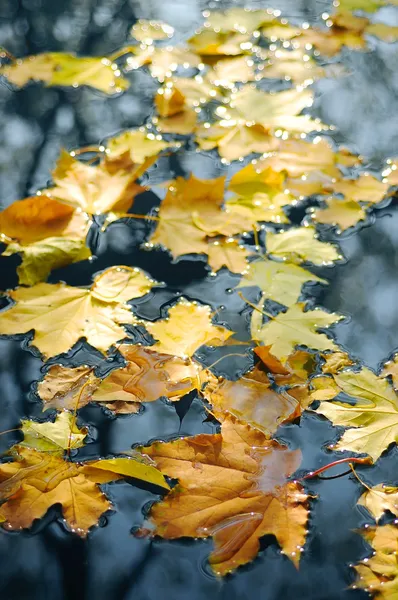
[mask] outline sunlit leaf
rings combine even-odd
[[[182,66],[198,68],[201,63],[201,59],[187,48],[183,47],[179,47],[155,48],[153,45],[142,48],[138,45],[135,50],[135,54],[127,59],[127,70],[137,69],[144,65],[148,65],[148,67],[152,76],[162,82],[167,78],[172,76],[177,69]]]
[[[136,168],[135,175],[137,177],[154,163],[159,154],[166,148],[173,145],[164,141],[160,135],[156,136],[152,135],[147,132],[140,129],[128,130],[108,140],[106,148],[106,161],[109,169],[109,165],[112,165],[113,169],[134,167]]]
[[[172,490],[164,500],[152,507],[150,515],[150,524],[155,527],[154,533],[166,539],[185,537],[203,538],[213,536],[214,548],[209,558],[212,569],[218,574],[223,575],[254,559],[259,549],[259,539],[266,534],[274,534],[283,551],[298,565],[301,549],[305,541],[308,512],[307,497],[299,483],[286,480],[299,466],[301,457],[299,451],[290,451],[276,442],[270,440],[261,432],[237,421],[234,417],[225,417],[220,434],[209,435],[203,434],[167,443],[157,442],[142,450],[155,461],[156,466],[164,473],[179,480],[179,485]]]
[[[163,132],[169,133],[188,134],[192,133],[196,125],[197,119],[197,115],[194,110],[187,104],[185,95],[176,86],[166,87],[159,89],[155,98],[155,104],[160,118],[157,118],[155,122],[158,129]]]
[[[174,28],[164,22],[156,20],[139,19],[132,27],[130,33],[135,39],[148,45],[152,43],[156,40],[163,40],[172,37],[174,33]]]
[[[226,32],[231,32],[236,31],[242,33],[251,33],[265,23],[275,22],[275,16],[270,12],[266,10],[251,10],[244,8],[236,7],[232,7],[224,12],[216,11],[212,12],[206,19],[206,25],[210,28]]]
[[[375,204],[381,201],[385,196],[390,184],[382,182],[369,174],[362,174],[359,178],[354,180],[342,179],[335,182],[330,186],[330,190],[334,192],[343,194],[346,198],[348,200],[367,202]]]
[[[244,82],[253,81],[255,78],[254,63],[248,56],[239,56],[238,57],[230,58],[217,61],[215,65],[210,69],[206,76],[209,81],[215,85],[226,87],[232,87],[231,84],[238,82]]]
[[[21,424],[24,438],[20,445],[45,452],[59,452],[62,454],[64,450],[82,447],[87,433],[84,429],[79,429],[76,424],[72,414],[68,412],[64,411],[58,414],[54,422],[38,422],[30,420],[23,420]]]
[[[344,200],[334,197],[325,199],[326,208],[321,208],[317,209],[311,213],[312,220],[318,223],[328,224],[338,226],[340,230],[344,231],[349,228],[355,226],[360,221],[366,219],[366,213],[362,206],[353,200],[348,199]]]
[[[86,338],[89,344],[104,352],[113,344],[126,336],[126,332],[120,324],[132,324],[136,321],[129,307],[125,304],[127,300],[145,295],[155,283],[138,269],[133,270],[126,267],[111,267],[95,278],[92,288],[69,287],[63,283],[53,284],[40,283],[30,288],[18,288],[8,293],[14,304],[0,313],[0,334],[5,335],[23,334],[34,330],[33,343],[44,356],[53,356],[67,351],[81,338]]]
[[[99,385],[100,381],[94,374],[94,369],[88,366],[68,367],[56,364],[51,366],[37,386],[37,392],[39,396],[45,404],[45,408],[51,408],[76,410],[86,405],[92,399],[92,395]]]
[[[235,32],[219,32],[209,29],[203,29],[188,40],[190,49],[200,55],[205,62],[208,56],[235,56],[247,53],[251,50],[252,44],[250,41],[251,34]]]
[[[168,318],[152,322],[145,322],[145,326],[157,342],[152,348],[156,351],[186,358],[193,355],[196,350],[201,346],[205,344],[214,345],[220,345],[231,336],[233,332],[217,325],[213,325],[211,319],[211,311],[209,306],[202,305],[182,299],[168,310]]]
[[[397,516],[398,516],[398,488],[384,484],[379,484],[366,490],[358,500],[358,505],[366,507],[376,521],[377,522],[383,517],[384,513],[388,511]]]
[[[108,94],[118,93],[128,88],[129,84],[128,80],[122,77],[117,65],[106,58],[100,57],[78,57],[73,54],[52,52],[19,59],[9,65],[3,66],[0,70],[0,74],[6,76],[10,82],[20,87],[26,85],[30,80],[41,81],[50,86],[68,86],[77,87],[83,85],[89,86]]]
[[[207,251],[208,257],[208,262],[214,272],[218,271],[221,267],[226,267],[233,273],[241,273],[248,268],[247,258],[250,254],[250,251],[233,239],[227,239],[225,240],[215,240],[209,242]]]
[[[266,243],[267,252],[273,256],[294,262],[302,262],[307,261],[319,266],[331,264],[341,258],[337,246],[327,242],[322,242],[317,239],[315,228],[310,227],[297,227],[278,233],[267,232]]]

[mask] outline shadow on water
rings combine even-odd
[[[280,553],[272,538],[264,538],[260,554],[253,563],[221,581],[211,574],[206,562],[212,541],[179,540],[169,541],[137,538],[134,534],[158,493],[123,481],[107,485],[107,492],[118,512],[106,516],[85,542],[65,531],[59,519],[59,508],[55,507],[30,532],[12,533],[0,530],[1,596],[3,600],[186,600],[254,600],[344,600],[368,598],[364,592],[347,590],[354,577],[349,566],[368,554],[368,547],[354,531],[368,521],[367,515],[354,505],[361,491],[358,482],[351,475],[340,479],[309,482],[307,487],[314,496],[308,538],[299,571]],[[0,92],[1,125],[0,178],[3,206],[47,184],[59,149],[94,143],[121,129],[139,125],[149,116],[155,84],[145,73],[131,73],[131,89],[118,98],[108,99],[90,90],[51,90],[35,84],[16,92],[2,81]],[[334,328],[337,341],[364,363],[376,369],[396,348],[397,314],[398,210],[393,205],[376,211],[375,222],[339,239],[347,261],[334,267],[315,271],[330,281],[330,285],[310,289],[318,304],[351,318]],[[243,2],[201,2],[197,0],[82,0],[78,2],[41,0],[2,0],[0,7],[0,43],[18,55],[61,49],[91,54],[105,53],[118,47],[137,17],[165,19],[184,37],[200,22],[203,8],[223,8]],[[147,298],[132,303],[139,316],[156,320],[181,295],[211,305],[217,312],[217,320],[237,332],[239,339],[248,340],[249,309],[233,289],[238,278],[224,269],[213,278],[201,257],[172,264],[166,252],[139,249],[151,226],[144,222],[114,224],[94,241],[99,257],[92,263],[84,262],[52,273],[51,282],[63,280],[72,285],[89,285],[95,272],[113,264],[140,266],[168,286],[154,289]],[[398,125],[388,117],[396,103],[397,75],[390,69],[398,60],[398,48],[373,41],[372,51],[362,57],[346,54],[354,75],[339,81],[325,80],[319,83],[319,114],[333,121],[351,147],[377,161],[398,151]],[[82,459],[118,453],[154,439],[217,431],[197,398],[189,398],[182,412],[162,400],[147,406],[140,414],[115,418],[97,406],[86,407],[79,416],[90,425],[90,443],[78,453]],[[41,415],[41,408],[30,386],[42,376],[43,361],[16,340],[0,340],[1,431],[15,428],[22,417]],[[314,470],[337,456],[325,448],[338,434],[325,419],[308,413],[299,422],[279,428],[278,439],[303,452],[302,470]],[[149,182],[154,185],[163,179],[191,172],[208,179],[229,172],[216,157],[188,151],[150,171]],[[396,482],[397,448],[389,450],[371,472],[357,468],[367,483]],[[288,15],[311,21],[325,9],[326,2],[286,0],[272,3]],[[67,354],[63,363],[103,365],[102,357],[82,346]],[[18,258],[0,258],[1,289],[15,287]],[[227,369],[237,375],[250,367],[250,358],[240,356],[231,360]],[[1,451],[20,439],[20,433],[12,432],[0,437]],[[160,201],[154,194],[148,194],[143,212]],[[209,364],[218,358],[217,350],[199,357]],[[249,291],[246,296],[255,302],[257,292]],[[334,239],[332,230],[325,230],[325,239]],[[265,7],[263,2],[250,2],[250,6]]]

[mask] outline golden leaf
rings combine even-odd
[[[239,57],[229,58],[217,61],[215,65],[209,71],[206,75],[206,78],[213,84],[217,86],[230,87],[234,87],[230,84],[237,82],[244,82],[253,81],[255,78],[253,63],[247,56],[237,56]]]
[[[134,324],[136,320],[125,301],[145,295],[155,283],[138,269],[133,270],[126,267],[111,267],[95,278],[94,282],[90,289],[68,286],[62,283],[56,284],[41,283],[29,288],[19,288],[8,293],[15,304],[0,313],[0,334],[5,335],[21,334],[34,330],[34,344],[44,356],[49,357],[68,351],[80,338],[85,337],[89,344],[104,352],[113,344],[127,335],[119,323]]]
[[[104,164],[97,166],[89,166],[72,157],[68,152],[62,151],[55,169],[52,174],[56,187],[50,188],[46,191],[50,196],[90,214],[99,214],[111,211],[118,212],[126,212],[132,205],[134,196],[143,190],[135,181],[137,173],[121,170],[111,174]]]
[[[22,420],[22,431],[24,435],[24,439],[19,445],[24,446],[44,452],[57,452],[62,454],[64,450],[82,447],[87,433],[85,429],[79,429],[76,425],[72,414],[63,410],[64,412],[58,413],[54,422],[38,422],[30,420]]]
[[[347,353],[340,351],[321,355],[325,361],[322,367],[322,372],[328,374],[335,374],[344,368],[350,366],[354,364]]]
[[[248,267],[247,259],[251,252],[244,247],[237,242],[239,241],[232,239],[221,240],[209,241],[207,250],[208,258],[208,262],[214,273],[223,267],[227,267],[232,273],[241,273],[247,269]]]
[[[308,29],[300,36],[299,43],[306,44],[310,43],[313,46],[322,54],[326,56],[334,56],[345,46],[354,49],[362,49],[366,47],[366,42],[363,36],[369,23],[369,19],[362,17],[358,17],[347,11],[341,11],[331,17],[331,26],[327,29]]]
[[[335,424],[350,428],[343,435],[334,447],[338,450],[347,450],[370,455],[373,460],[377,460],[385,449],[398,438],[398,407],[397,396],[387,380],[377,376],[370,369],[364,368],[358,372],[348,370],[338,373],[334,378],[339,388],[349,396],[356,399],[355,405],[341,400],[321,404],[317,412],[325,416]]]
[[[342,319],[340,315],[328,313],[320,309],[304,311],[305,304],[297,303],[291,307],[284,313],[279,314],[263,325],[259,320],[256,311],[253,312],[251,330],[252,338],[257,341],[261,341],[266,346],[270,345],[272,354],[284,364],[297,345],[304,345],[311,349],[326,350],[338,350],[338,346],[324,334],[318,332],[318,328],[326,328]]]
[[[291,50],[286,50],[278,49],[274,52],[270,52],[263,58],[269,58],[260,72],[262,78],[269,78],[282,79],[292,81],[296,84],[309,83],[317,79],[325,76],[325,70],[321,67],[308,55],[304,49],[298,49]]]
[[[235,56],[247,53],[251,50],[252,46],[249,34],[236,32],[219,32],[209,29],[203,29],[188,40],[188,44],[191,50],[200,55],[204,63],[209,57],[216,56]]]
[[[367,591],[371,591],[375,599],[380,600],[395,600],[398,592],[398,561],[397,557],[398,551],[398,528],[391,524],[371,528],[367,528],[363,535],[366,540],[371,543],[373,551],[371,556],[355,566],[358,576],[351,588],[362,588]]]
[[[107,141],[106,156],[106,163],[109,171],[111,167],[116,169],[120,168],[136,167],[134,173],[136,178],[138,177],[155,162],[159,154],[166,148],[173,145],[166,142],[159,136],[151,136],[146,132],[139,129],[134,129],[125,131]]]
[[[228,416],[223,419],[221,433],[212,435],[203,434],[167,443],[157,442],[142,451],[150,456],[161,471],[179,480],[179,485],[172,490],[164,500],[152,507],[149,522],[156,527],[154,532],[167,540],[182,537],[213,537],[214,547],[209,559],[212,569],[218,574],[223,575],[254,559],[259,549],[259,538],[267,534],[274,534],[283,551],[298,565],[301,549],[304,544],[308,514],[307,497],[299,483],[286,480],[298,468],[301,458],[300,451],[290,451],[276,442],[268,439],[263,433]]]
[[[51,454],[19,445],[13,448],[14,462],[0,464],[0,497],[3,501],[2,513],[8,529],[20,529],[30,527],[35,519],[44,517],[50,507],[56,504],[61,504],[64,521],[72,531],[85,538],[89,529],[97,523],[100,516],[112,507],[106,496],[97,485],[120,479],[125,476],[140,478],[168,489],[168,485],[161,474],[152,466],[143,464],[133,459],[119,458],[82,464],[69,461],[56,454]]]
[[[258,346],[253,349],[254,353],[258,356],[267,369],[272,374],[275,381],[279,386],[284,385],[295,386],[298,384],[306,383],[316,366],[315,356],[307,351],[299,350],[295,350],[287,359],[284,365],[271,353],[271,346]],[[292,390],[288,390],[290,395]]]
[[[151,334],[157,341],[155,345],[150,347],[155,351],[185,358],[193,355],[198,348],[205,344],[216,345],[220,345],[234,333],[228,330],[223,327],[211,324],[211,311],[209,306],[200,305],[183,299],[169,309],[167,318],[153,322],[145,322],[145,326]]]
[[[271,436],[281,424],[297,418],[307,406],[300,406],[299,402],[286,391],[277,392],[272,389],[269,379],[261,369],[256,368],[235,381],[224,380],[213,385],[207,385],[204,391],[204,396],[210,403],[215,411],[227,412],[257,428],[264,432],[267,436]]]
[[[100,379],[95,376],[93,367],[81,366],[71,368],[56,364],[50,367],[42,381],[38,382],[37,391],[39,396],[45,404],[45,408],[69,409],[74,410],[81,408],[92,400],[92,395],[100,383]]]
[[[174,33],[174,28],[164,22],[156,20],[139,19],[133,26],[130,31],[130,33],[135,39],[148,45],[153,43],[156,40],[163,40],[172,37]]]
[[[380,374],[381,377],[386,377],[391,374],[393,386],[397,391],[398,387],[398,355],[394,355],[393,359],[392,360],[385,363],[384,367]]]
[[[151,75],[162,83],[167,78],[172,76],[179,66],[198,68],[201,62],[200,58],[194,53],[189,51],[187,47],[157,48],[151,45],[142,49],[140,45],[136,47],[134,56],[127,58],[127,69],[137,69],[144,65],[148,65]]]
[[[158,217],[159,221],[156,229],[149,241],[154,244],[160,244],[166,247],[174,257],[189,253],[207,253],[208,245],[207,238],[219,235],[229,236],[243,231],[251,227],[250,223],[242,223],[242,218],[237,215],[227,213],[222,210],[225,178],[206,180],[196,179],[192,174],[189,180],[179,178],[169,187],[168,192],[161,205]]]
[[[338,226],[341,231],[344,231],[356,225],[360,221],[366,219],[366,212],[356,201],[349,199],[343,200],[333,197],[325,199],[326,208],[321,208],[317,209],[311,213],[312,220],[318,223],[328,224]]]
[[[330,192],[343,194],[347,200],[367,202],[374,204],[379,203],[385,196],[389,187],[390,183],[384,183],[369,174],[364,174],[355,180],[342,179],[334,183],[330,187]],[[327,185],[324,189],[328,189]]]
[[[228,200],[225,205],[227,212],[236,215],[240,215],[247,222],[254,224],[259,221],[275,223],[289,223],[283,208],[288,205],[295,199],[285,193],[281,193],[273,195],[257,192],[250,197],[234,197]]]
[[[128,80],[122,77],[117,65],[105,57],[78,57],[73,54],[52,52],[23,58],[1,68],[0,73],[8,78],[10,82],[20,87],[24,86],[31,80],[42,81],[49,86],[70,86],[77,87],[83,85],[89,86],[108,94],[115,94],[127,89],[129,85]]]
[[[186,97],[177,86],[172,86],[159,89],[155,98],[155,104],[160,117],[155,122],[157,127],[160,131],[168,133],[187,134],[192,133],[195,128],[197,120],[197,113],[186,102]]]
[[[247,165],[235,173],[231,179],[228,188],[231,192],[235,192],[238,196],[245,197],[250,197],[257,193],[267,193],[271,195],[276,195],[284,190],[285,176],[283,173],[274,170],[270,167],[262,169],[256,161]]]
[[[236,7],[232,7],[224,12],[217,11],[210,13],[206,20],[206,26],[213,29],[217,29],[224,32],[230,32],[251,33],[269,22],[274,23],[275,19],[274,15],[266,10],[251,10],[244,8]]]
[[[366,507],[377,522],[380,520],[386,511],[390,511],[394,515],[398,516],[398,488],[384,484],[379,484],[366,490],[359,499],[357,504]]]
[[[333,377],[329,376],[320,375],[311,379],[311,390],[310,395],[313,400],[317,400],[321,401],[330,400],[334,399],[341,391],[337,385]]]
[[[270,260],[264,257],[262,260],[251,262],[248,268],[248,273],[244,275],[237,288],[249,286],[257,286],[263,291],[263,298],[268,298],[286,306],[290,306],[296,302],[300,295],[303,284],[309,281],[317,281],[323,283],[327,282],[308,271],[294,264],[283,263]]]
[[[322,242],[317,239],[314,227],[297,227],[278,233],[267,232],[266,239],[266,244],[267,252],[273,256],[294,262],[302,262],[307,261],[319,266],[329,265],[341,258],[337,246],[327,242]]]

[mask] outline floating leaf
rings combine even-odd
[[[142,48],[138,45],[135,49],[135,54],[127,59],[127,69],[137,69],[144,65],[148,65],[151,75],[162,83],[167,78],[172,76],[177,69],[182,66],[196,68],[201,64],[201,60],[195,53],[191,52],[186,47],[156,48],[153,45]]]
[[[173,85],[164,87],[159,89],[155,98],[155,104],[160,117],[155,122],[157,127],[160,131],[168,133],[187,134],[192,133],[196,126],[197,118],[196,112],[187,104],[185,96],[178,87]]]
[[[385,196],[390,184],[382,182],[369,174],[362,174],[359,178],[354,180],[342,179],[337,181],[330,186],[330,190],[334,193],[340,193],[344,195],[347,200],[352,200],[356,202],[360,201],[375,204],[379,203]]]
[[[131,167],[136,167],[135,177],[139,177],[142,173],[154,163],[160,152],[171,145],[163,140],[160,135],[156,136],[140,129],[126,131],[108,140],[106,150],[106,161],[108,169],[116,170]]]
[[[250,252],[236,240],[232,239],[221,240],[223,239],[209,242],[207,251],[208,257],[208,262],[214,272],[223,267],[227,267],[232,273],[241,273],[248,268],[247,258],[250,254]]]
[[[154,284],[141,270],[124,267],[111,267],[95,278],[93,285],[89,289],[68,286],[63,283],[55,284],[40,283],[30,288],[19,288],[8,293],[15,304],[0,313],[0,334],[5,335],[21,334],[34,330],[34,343],[44,356],[49,357],[68,351],[83,336],[92,346],[104,352],[113,344],[126,336],[126,332],[119,324],[132,324],[136,322],[135,318],[125,302],[130,299],[145,295]]]
[[[338,226],[343,231],[356,225],[360,221],[366,219],[366,212],[358,203],[351,199],[343,200],[333,197],[325,199],[326,208],[317,209],[311,213],[312,220],[318,223],[328,224]]]
[[[248,56],[237,56],[239,57],[230,58],[222,60],[218,60],[211,70],[207,73],[206,77],[212,84],[229,88],[234,86],[230,85],[236,82],[246,82],[255,80],[255,75],[253,62]]]
[[[18,445],[45,452],[59,452],[62,454],[64,450],[78,448],[83,446],[87,431],[78,428],[71,413],[64,411],[58,414],[54,422],[38,422],[30,420],[22,420],[22,431],[24,435],[24,440]]]
[[[141,463],[133,459],[119,458],[82,464],[69,461],[57,455],[21,446],[13,447],[14,462],[0,464],[0,495],[2,502],[2,513],[8,529],[20,529],[30,527],[35,519],[44,517],[50,507],[56,504],[61,504],[64,521],[71,530],[84,538],[92,526],[96,525],[100,516],[112,507],[106,496],[97,485],[120,479],[126,476],[145,480],[168,489],[168,485],[160,473],[153,467]]]
[[[273,14],[266,10],[250,10],[246,8],[232,7],[224,12],[216,11],[210,13],[206,20],[206,27],[219,30],[225,32],[230,32],[251,33],[263,25],[270,22],[275,23],[275,18]]]
[[[335,381],[341,390],[351,397],[358,400],[354,403],[340,400],[321,404],[317,412],[325,416],[336,425],[350,427],[343,435],[334,447],[338,450],[347,450],[370,455],[375,462],[386,448],[398,438],[398,407],[397,396],[387,380],[377,376],[370,369],[364,368],[357,372],[346,370],[334,376]]]
[[[179,485],[172,490],[164,500],[152,507],[149,521],[155,528],[154,533],[166,539],[185,537],[213,537],[215,547],[209,558],[212,569],[218,574],[223,575],[254,559],[259,550],[259,539],[266,534],[274,534],[283,551],[298,565],[301,549],[305,541],[308,512],[307,497],[299,483],[286,480],[298,467],[301,459],[299,451],[290,451],[276,442],[270,440],[261,432],[237,421],[234,417],[224,417],[220,434],[209,435],[203,434],[167,443],[157,442],[142,451],[151,457],[161,472],[179,480]]]
[[[37,55],[15,60],[12,64],[4,66],[0,69],[0,74],[4,75],[12,83],[20,87],[24,86],[31,80],[42,81],[49,86],[68,86],[77,87],[83,85],[89,86],[108,94],[115,94],[127,89],[129,85],[128,80],[122,77],[117,65],[107,58],[99,57],[78,57],[72,54],[54,52]]]
[[[317,79],[325,76],[325,70],[321,67],[307,54],[305,50],[297,48],[293,50],[286,50],[278,49],[273,52],[269,52],[265,57],[269,59],[261,69],[260,72],[262,78],[272,78],[292,81],[297,84],[304,83],[311,83]]]
[[[248,268],[248,272],[239,283],[238,288],[249,286],[257,286],[263,291],[263,298],[268,298],[286,306],[290,306],[296,302],[300,295],[303,284],[309,281],[317,281],[323,283],[327,282],[308,271],[296,265],[277,262],[264,257],[263,259],[251,262]]]
[[[155,345],[151,347],[155,351],[185,358],[193,355],[198,348],[205,344],[216,345],[220,345],[230,337],[233,332],[228,330],[223,327],[211,324],[211,311],[209,306],[201,305],[183,299],[169,309],[167,318],[153,322],[145,322],[145,326],[151,334],[157,341]]]
[[[209,29],[203,29],[188,40],[189,48],[200,56],[204,62],[209,56],[235,56],[247,53],[251,50],[252,44],[250,41],[250,35],[245,33],[231,32],[219,32]]]
[[[68,367],[56,364],[50,367],[42,381],[40,381],[37,387],[37,392],[39,396],[45,404],[45,408],[52,408],[76,410],[84,406],[91,401],[93,393],[97,388],[101,380],[94,375],[94,369],[88,366]]]
[[[139,19],[132,27],[130,33],[135,39],[148,45],[153,43],[153,41],[166,39],[172,37],[174,33],[174,28],[164,22],[156,20]]]
[[[392,378],[392,381],[394,389],[398,390],[398,355],[394,355],[393,359],[385,364],[383,369],[381,373],[380,372],[381,377],[387,377],[389,374]]]
[[[320,309],[304,311],[305,304],[301,303],[297,303],[291,307],[284,313],[280,313],[262,326],[258,321],[257,315],[253,313],[251,329],[252,338],[263,343],[267,346],[271,346],[272,355],[280,360],[284,364],[297,345],[304,345],[309,348],[321,350],[338,350],[338,346],[324,334],[317,331],[321,328],[326,328],[338,322],[343,317],[332,313],[327,313]]]
[[[381,519],[385,512],[389,511],[396,516],[398,516],[398,488],[384,484],[379,484],[366,490],[359,499],[357,504],[366,507],[377,522]]]
[[[316,236],[316,230],[312,227],[297,227],[278,233],[267,232],[266,241],[267,252],[273,256],[294,262],[302,262],[307,261],[319,266],[329,265],[341,258],[337,247],[331,243],[319,241]]]

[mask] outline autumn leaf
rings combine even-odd
[[[128,80],[121,76],[121,73],[116,64],[104,57],[78,57],[73,54],[52,52],[18,59],[8,65],[1,67],[0,74],[4,75],[10,82],[21,88],[31,80],[42,81],[49,86],[68,86],[77,87],[83,85],[89,86],[108,94],[115,94],[127,89],[129,85]]]
[[[155,244],[160,244],[167,248],[174,258],[189,253],[207,253],[208,245],[207,238],[219,235],[229,236],[244,231],[244,224],[239,216],[227,213],[222,210],[225,178],[206,180],[196,179],[192,174],[189,179],[178,178],[169,188],[166,196],[161,205],[158,217],[159,221],[156,229],[148,242]],[[250,222],[246,226],[250,230]]]
[[[220,345],[230,337],[233,333],[223,327],[212,324],[210,307],[182,299],[169,309],[167,318],[152,322],[145,322],[145,327],[157,341],[151,348],[158,352],[180,357],[185,358],[192,356],[198,348],[205,344],[214,345]]]
[[[394,389],[398,390],[398,355],[394,355],[393,359],[385,364],[380,374],[382,378],[383,377],[391,376]]]
[[[232,414],[239,419],[261,430],[268,436],[272,435],[278,429],[279,425],[298,417],[307,406],[300,403],[286,391],[277,392],[271,387],[271,383],[267,376],[258,366],[235,381],[226,380],[207,385],[204,391],[204,395],[216,412],[220,411]]]
[[[201,63],[201,59],[195,53],[190,51],[187,47],[156,48],[152,45],[142,47],[138,45],[134,50],[134,55],[127,58],[126,70],[134,70],[147,65],[152,76],[162,82],[167,78],[171,77],[176,70],[182,66],[198,68]]]
[[[106,163],[108,171],[112,172],[116,172],[121,169],[134,168],[134,173],[136,179],[155,162],[159,154],[165,149],[173,145],[164,141],[160,135],[155,136],[140,128],[126,131],[108,140],[106,146]]]
[[[187,99],[177,85],[168,84],[163,88],[159,88],[155,100],[155,104],[160,118],[156,118],[154,122],[159,130],[166,133],[174,133],[186,135],[192,133],[196,126],[197,119],[197,115],[194,109],[187,103]]]
[[[354,363],[346,352],[339,351],[333,352],[321,355],[324,360],[324,363],[321,368],[323,373],[330,374],[336,374],[341,370],[347,367],[353,366]]]
[[[275,16],[267,10],[249,10],[245,8],[236,7],[232,7],[223,12],[219,11],[211,12],[206,19],[206,27],[226,32],[230,32],[251,33],[261,27],[262,25],[275,22]]]
[[[209,29],[203,29],[188,40],[188,44],[191,50],[201,56],[204,63],[208,57],[218,56],[222,57],[229,56],[236,56],[247,53],[251,50],[252,45],[250,41],[250,34],[231,31],[217,31]]]
[[[307,30],[300,36],[300,40],[301,44],[311,44],[322,54],[326,56],[334,56],[341,50],[343,46],[347,46],[348,48],[360,50],[366,47],[366,41],[364,38],[364,34],[369,23],[368,19],[364,17],[358,17],[347,11],[340,10],[340,12],[331,16],[329,22],[330,27],[326,29],[319,29],[315,28]]]
[[[263,58],[267,59],[264,66],[260,71],[261,78],[271,78],[292,81],[296,84],[308,84],[317,79],[325,76],[325,70],[312,59],[305,49],[284,50],[279,48],[273,52],[268,52]]]
[[[331,197],[324,200],[327,208],[319,208],[310,213],[312,220],[318,223],[328,224],[338,226],[341,231],[344,231],[356,225],[357,223],[366,219],[366,211],[355,201],[350,199],[344,200],[335,197]]]
[[[117,413],[133,413],[138,411],[142,403],[155,401],[161,397],[165,397],[172,401],[176,401],[193,389],[200,389],[204,380],[199,365],[178,357],[159,353],[148,348],[127,344],[117,347],[126,360],[126,365],[114,370],[102,380],[95,376],[92,368],[84,366],[70,368],[59,365],[52,365],[38,386],[38,394],[45,403],[45,408],[70,409],[75,410],[84,406],[89,402],[98,402]]]
[[[290,306],[296,302],[300,295],[303,284],[309,281],[315,281],[323,283],[327,282],[308,271],[296,265],[287,263],[272,261],[265,257],[249,264],[248,271],[244,276],[239,283],[238,288],[250,286],[255,286],[260,288],[263,293],[263,298],[271,299],[286,306]]]
[[[206,75],[206,79],[216,86],[220,86],[228,88],[232,88],[234,82],[244,82],[253,81],[255,78],[255,74],[253,62],[248,56],[239,56],[222,60],[218,60]]]
[[[349,427],[334,447],[337,450],[348,450],[360,453],[367,453],[375,462],[387,447],[398,439],[398,407],[397,396],[387,380],[377,376],[369,369],[364,368],[357,372],[348,370],[333,375],[338,387],[350,397],[356,399],[355,403],[339,400],[321,404],[317,411],[337,425]]]
[[[2,255],[9,256],[18,252],[22,257],[22,262],[17,271],[20,283],[26,285],[32,285],[46,279],[52,270],[91,257],[91,250],[84,244],[91,222],[85,214],[74,211],[74,209],[44,195],[38,195],[13,203],[0,213],[0,234],[7,246]]]
[[[380,600],[395,600],[398,592],[398,528],[392,524],[385,525],[372,528],[368,528],[362,533],[365,540],[371,543],[373,552],[371,556],[355,566],[358,577],[351,588],[362,588],[367,591],[371,591],[375,599]]]
[[[71,412],[62,411],[64,412],[58,413],[54,422],[38,422],[31,420],[22,420],[21,424],[24,437],[23,441],[18,444],[24,446],[44,452],[57,452],[63,454],[63,450],[78,448],[84,446],[84,440],[87,434],[87,430],[78,428]]]
[[[347,200],[351,200],[357,202],[367,202],[371,204],[376,204],[382,201],[386,194],[390,184],[383,182],[368,174],[362,174],[359,178],[354,180],[346,179],[339,179],[330,186],[325,186],[325,189],[332,191],[334,193],[340,193],[344,195]]]
[[[316,232],[313,227],[297,227],[278,233],[267,232],[266,239],[266,247],[269,254],[276,257],[293,262],[302,262],[307,261],[319,266],[323,266],[328,265],[342,258],[336,246],[328,242],[322,242],[317,239]]]
[[[377,522],[383,517],[384,513],[388,511],[392,513],[393,515],[398,516],[398,488],[384,484],[379,484],[366,490],[359,499],[357,504],[366,507],[369,512]]]
[[[248,267],[247,259],[251,252],[241,245],[240,245],[238,241],[229,237],[228,239],[216,239],[213,241],[209,241],[207,250],[208,258],[208,262],[214,273],[223,267],[227,267],[232,273],[243,273]]]
[[[251,326],[251,334],[253,339],[266,345],[270,345],[272,354],[284,364],[297,345],[303,345],[311,349],[326,350],[338,350],[338,346],[324,334],[317,331],[321,328],[326,328],[336,323],[344,317],[318,309],[304,311],[305,303],[297,303],[289,308],[286,312],[274,316],[266,323],[262,325],[261,315],[255,311],[253,312]]]
[[[126,212],[132,205],[134,196],[144,190],[135,182],[137,173],[123,170],[112,173],[102,163],[98,166],[91,166],[76,159],[67,152],[63,150],[52,174],[56,187],[49,188],[46,192],[52,197],[89,214],[99,214],[111,211],[118,212]]]
[[[287,359],[284,365],[271,354],[272,346],[258,346],[253,349],[254,353],[258,356],[265,367],[271,373],[274,380],[279,386],[294,386],[298,384],[306,383],[316,366],[315,356],[307,351],[299,350],[295,350]]]
[[[154,467],[130,458],[118,458],[82,463],[72,462],[58,455],[19,445],[12,448],[11,455],[15,461],[0,464],[0,498],[3,502],[1,510],[5,521],[4,527],[16,530],[30,527],[35,519],[44,517],[50,507],[60,503],[64,521],[72,532],[85,537],[91,527],[97,524],[100,516],[113,507],[98,485],[117,480],[127,476],[144,480],[167,489],[168,485],[159,471]]]
[[[104,353],[110,346],[126,336],[126,332],[119,324],[134,324],[136,320],[126,303],[130,299],[145,295],[154,284],[141,270],[124,267],[111,267],[96,277],[91,288],[71,287],[63,283],[53,284],[40,283],[30,288],[17,288],[7,294],[16,303],[0,313],[0,334],[5,335],[23,334],[35,330],[33,342],[44,356],[49,357],[68,351],[80,338],[86,338],[87,342]]]
[[[174,28],[167,24],[158,20],[153,20],[139,19],[133,26],[130,31],[131,35],[137,40],[147,45],[151,45],[154,41],[167,39],[172,37],[174,33]]]
[[[266,534],[274,534],[284,553],[298,566],[301,549],[305,542],[308,513],[307,497],[299,483],[286,480],[298,467],[301,459],[299,451],[290,451],[276,442],[268,439],[264,434],[231,416],[223,418],[221,433],[212,435],[203,434],[167,443],[158,442],[141,450],[154,460],[161,472],[179,480],[179,484],[159,503],[151,508],[150,523],[154,528],[154,533],[166,539],[185,537],[203,538],[213,536],[214,548],[209,559],[212,568],[216,574],[223,575],[254,559],[259,550],[259,539]]]

